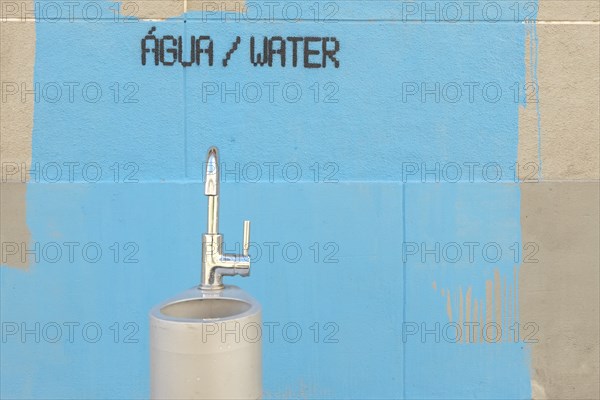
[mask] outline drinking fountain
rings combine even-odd
[[[261,307],[258,301],[237,286],[223,284],[223,277],[237,275],[246,276],[250,275],[250,258],[248,254],[250,239],[250,221],[244,221],[242,254],[223,254],[223,236],[219,232],[219,163],[217,147],[210,147],[207,156],[204,191],[208,201],[208,216],[207,231],[202,238],[202,256],[200,284],[154,307],[150,312],[150,390],[152,399],[259,399],[262,395],[262,325]]]

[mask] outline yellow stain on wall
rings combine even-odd
[[[456,294],[453,300],[450,288],[441,288],[440,292],[445,305],[445,310],[449,323],[456,322],[461,328],[460,342],[469,343],[493,343],[503,341],[513,341],[519,339],[518,332],[519,327],[517,315],[514,311],[517,303],[516,292],[518,275],[516,265],[512,273],[512,284],[507,284],[506,277],[501,276],[499,269],[493,270],[493,278],[485,280],[482,289],[485,294],[484,298],[478,298],[473,295],[473,287],[469,285],[466,289],[461,286],[456,290]],[[432,290],[437,291],[438,285],[436,281]],[[453,318],[457,318],[455,322]]]

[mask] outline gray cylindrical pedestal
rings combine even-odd
[[[150,345],[151,399],[259,399],[262,394],[262,335],[261,306],[255,299],[236,286],[225,286],[224,290],[203,290],[193,288],[153,308],[150,313]]]

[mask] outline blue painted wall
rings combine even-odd
[[[200,269],[200,242],[205,223],[205,204],[200,183],[203,158],[209,145],[217,145],[228,168],[261,164],[263,176],[258,184],[230,173],[222,194],[222,230],[232,242],[241,238],[241,219],[253,220],[253,240],[264,253],[256,254],[251,278],[229,280],[252,293],[263,305],[265,322],[299,324],[304,335],[294,344],[279,331],[264,347],[264,390],[267,398],[528,398],[530,394],[527,352],[523,343],[467,344],[402,339],[403,322],[447,323],[446,305],[432,289],[432,281],[453,291],[472,285],[478,297],[495,270],[510,278],[515,263],[509,257],[495,262],[446,264],[402,258],[403,242],[478,242],[520,243],[519,189],[508,172],[517,159],[518,107],[510,87],[524,81],[525,25],[515,22],[505,6],[502,22],[403,22],[394,3],[341,3],[336,22],[236,22],[206,21],[200,12],[161,22],[64,21],[37,24],[35,81],[97,83],[104,91],[99,102],[41,101],[35,105],[32,161],[45,165],[54,162],[97,163],[103,174],[96,184],[63,176],[60,183],[28,183],[27,221],[34,243],[97,243],[104,252],[95,264],[77,253],[74,261],[34,262],[28,271],[2,268],[2,323],[23,322],[30,328],[50,323],[79,322],[72,343],[64,337],[52,344],[44,337],[9,335],[2,344],[3,398],[144,398],[149,395],[147,311],[155,304],[197,283]],[[321,69],[253,67],[249,62],[248,41],[251,35],[335,36],[340,42],[340,67]],[[154,25],[158,36],[208,34],[215,40],[215,67],[141,66],[140,41]],[[455,103],[407,97],[402,82],[496,82],[504,91],[498,102],[461,100]],[[497,163],[504,173],[501,183],[488,183],[477,172],[473,183],[465,174],[458,183],[422,183],[420,173],[406,168],[438,163]],[[211,83],[265,88],[265,82],[276,82],[275,100],[250,101],[206,93]],[[303,173],[295,183],[277,167],[271,183],[264,162],[297,165]],[[104,329],[97,344],[82,335],[81,328],[90,321]],[[281,89],[290,82],[304,91],[297,102],[286,101]],[[243,41],[226,69],[219,62],[238,35]],[[290,242],[303,250],[297,263],[281,249]],[[134,82],[136,104],[122,102]],[[269,260],[267,241],[280,243]],[[136,263],[124,263],[125,256],[134,250]],[[120,86],[119,101],[114,102],[113,82]],[[335,103],[323,101],[333,87]],[[130,171],[137,183],[123,183]],[[329,172],[337,182],[323,183]],[[315,257],[313,243],[321,249]],[[315,102],[315,83],[320,91]],[[315,341],[315,322],[320,335]],[[110,247],[116,242],[121,253]]]

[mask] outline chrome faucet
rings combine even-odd
[[[232,276],[237,275],[248,276],[250,272],[249,244],[250,240],[250,221],[244,221],[243,228],[243,242],[241,255],[222,254],[223,236],[218,233],[219,213],[219,175],[218,152],[217,147],[211,147],[208,152],[206,164],[205,187],[205,194],[208,198],[208,216],[207,233],[203,235],[202,246],[202,264],[201,289],[220,289],[224,287],[222,280],[222,276]]]

